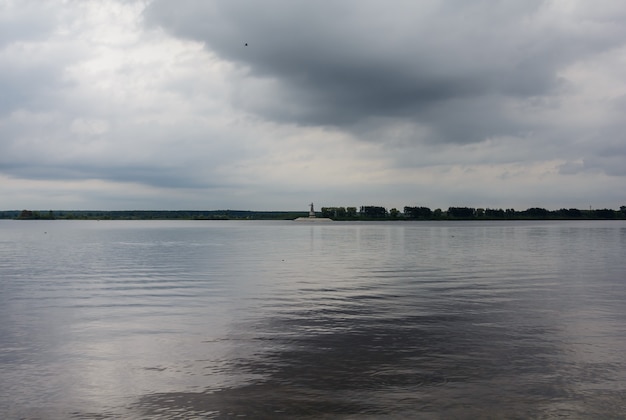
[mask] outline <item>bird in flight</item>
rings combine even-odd
[[[248,46],[248,43],[245,43],[245,46]]]

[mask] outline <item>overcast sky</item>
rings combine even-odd
[[[253,1],[229,0],[80,1],[0,0],[0,209],[198,209],[307,210],[311,200],[318,207],[376,205],[401,208],[405,206],[516,208],[618,208],[626,203],[626,2],[619,0],[508,0],[385,0],[275,0]]]

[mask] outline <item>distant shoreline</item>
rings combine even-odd
[[[626,220],[626,206],[621,206],[620,210],[602,209],[593,210],[563,209],[551,211],[540,208],[532,208],[522,211],[495,209],[477,209],[465,207],[452,207],[445,211],[438,209],[432,211],[426,207],[405,207],[403,212],[393,209],[387,211],[384,207],[372,206],[363,206],[358,213],[355,208],[331,207],[323,207],[321,212],[316,212],[317,217],[331,219],[337,221],[442,221],[464,220],[491,221],[522,220]],[[291,220],[308,217],[309,212],[287,211],[210,210],[136,210],[114,211],[87,210],[8,210],[0,212],[0,219],[33,220]]]

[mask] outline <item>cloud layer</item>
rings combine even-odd
[[[549,1],[464,1],[386,2],[340,0],[330,4],[280,0],[262,2],[226,1],[111,1],[63,3],[5,2],[0,5],[0,89],[0,188],[2,208],[197,208],[296,209],[313,200],[323,205],[467,205],[493,207],[617,207],[624,204],[623,184],[626,173],[625,105],[626,7],[617,2]]]

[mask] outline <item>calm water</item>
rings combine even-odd
[[[0,417],[5,418],[277,418],[613,418],[626,416],[626,222],[503,222],[301,224],[294,222],[150,221],[5,221],[0,221]]]

